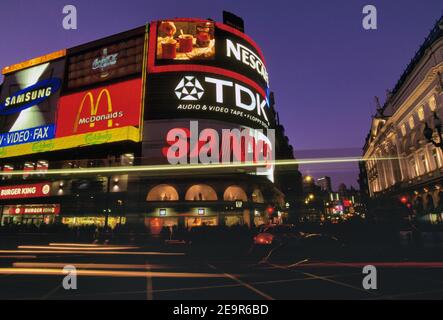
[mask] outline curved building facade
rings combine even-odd
[[[0,94],[0,161],[2,172],[0,186],[1,224],[20,223],[27,224],[62,223],[72,226],[93,224],[113,227],[120,224],[143,224],[155,233],[164,226],[237,225],[259,225],[273,220],[281,221],[286,217],[289,206],[275,179],[275,167],[270,164],[258,171],[256,167],[231,167],[232,162],[244,163],[261,152],[266,160],[275,160],[271,155],[284,153],[274,146],[283,146],[268,129],[282,128],[276,119],[265,60],[258,45],[244,33],[224,24],[202,19],[175,19],[152,22],[145,26],[3,68],[4,79]],[[236,154],[235,142],[243,148]]]

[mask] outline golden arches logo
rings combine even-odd
[[[95,126],[95,120],[92,120],[93,117],[97,115],[98,108],[102,99],[103,95],[106,95],[107,107],[109,113],[112,113],[113,108],[112,105],[112,101],[110,93],[108,89],[102,89],[99,94],[94,105],[94,95],[90,92],[86,93],[82,100],[79,108],[74,126],[73,133],[77,132],[80,119],[83,108],[86,102],[89,101],[90,105],[90,113],[91,121],[88,121],[91,129]],[[108,127],[112,127],[113,123],[112,118],[108,120]]]

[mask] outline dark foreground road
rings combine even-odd
[[[125,246],[87,245],[63,243],[52,243],[38,246],[23,244],[16,248],[5,248],[0,251],[0,299],[168,299],[190,300],[195,299],[439,299],[443,298],[443,262],[426,260],[421,261],[403,260],[365,261],[360,258],[356,261],[324,261],[320,260],[289,263],[265,262],[254,259],[205,258],[194,256],[178,248],[159,247],[155,248]],[[362,267],[366,264],[377,265],[378,289],[369,291],[362,288]],[[74,265],[78,271],[77,290],[65,290],[62,285],[64,275],[62,270],[65,265]]]

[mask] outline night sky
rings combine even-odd
[[[16,0],[1,2],[0,19],[1,40],[0,66],[9,65],[60,49],[70,47],[142,25],[149,21],[174,17],[189,17],[210,18],[221,22],[223,9],[244,17],[246,31],[262,48],[270,76],[270,85],[276,96],[277,109],[283,124],[299,158],[319,156],[341,156],[360,155],[365,137],[369,129],[371,116],[375,112],[374,96],[378,94],[383,102],[386,89],[392,88],[430,30],[442,13],[443,5],[441,0],[362,1],[358,0],[254,1],[235,0],[217,1],[130,0],[120,1],[87,0],[83,1],[23,1]],[[334,186],[341,182],[357,187],[357,163],[349,165],[319,166],[301,169],[317,177],[327,174],[332,177]],[[378,30],[365,31],[362,27],[362,7],[367,4],[374,4],[378,10]],[[67,4],[76,5],[78,12],[78,30],[64,30],[62,26],[62,7]]]

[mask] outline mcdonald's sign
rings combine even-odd
[[[57,113],[56,132],[56,138],[100,131],[131,126],[138,127],[141,120],[142,79],[136,79],[73,94],[61,97]]]

